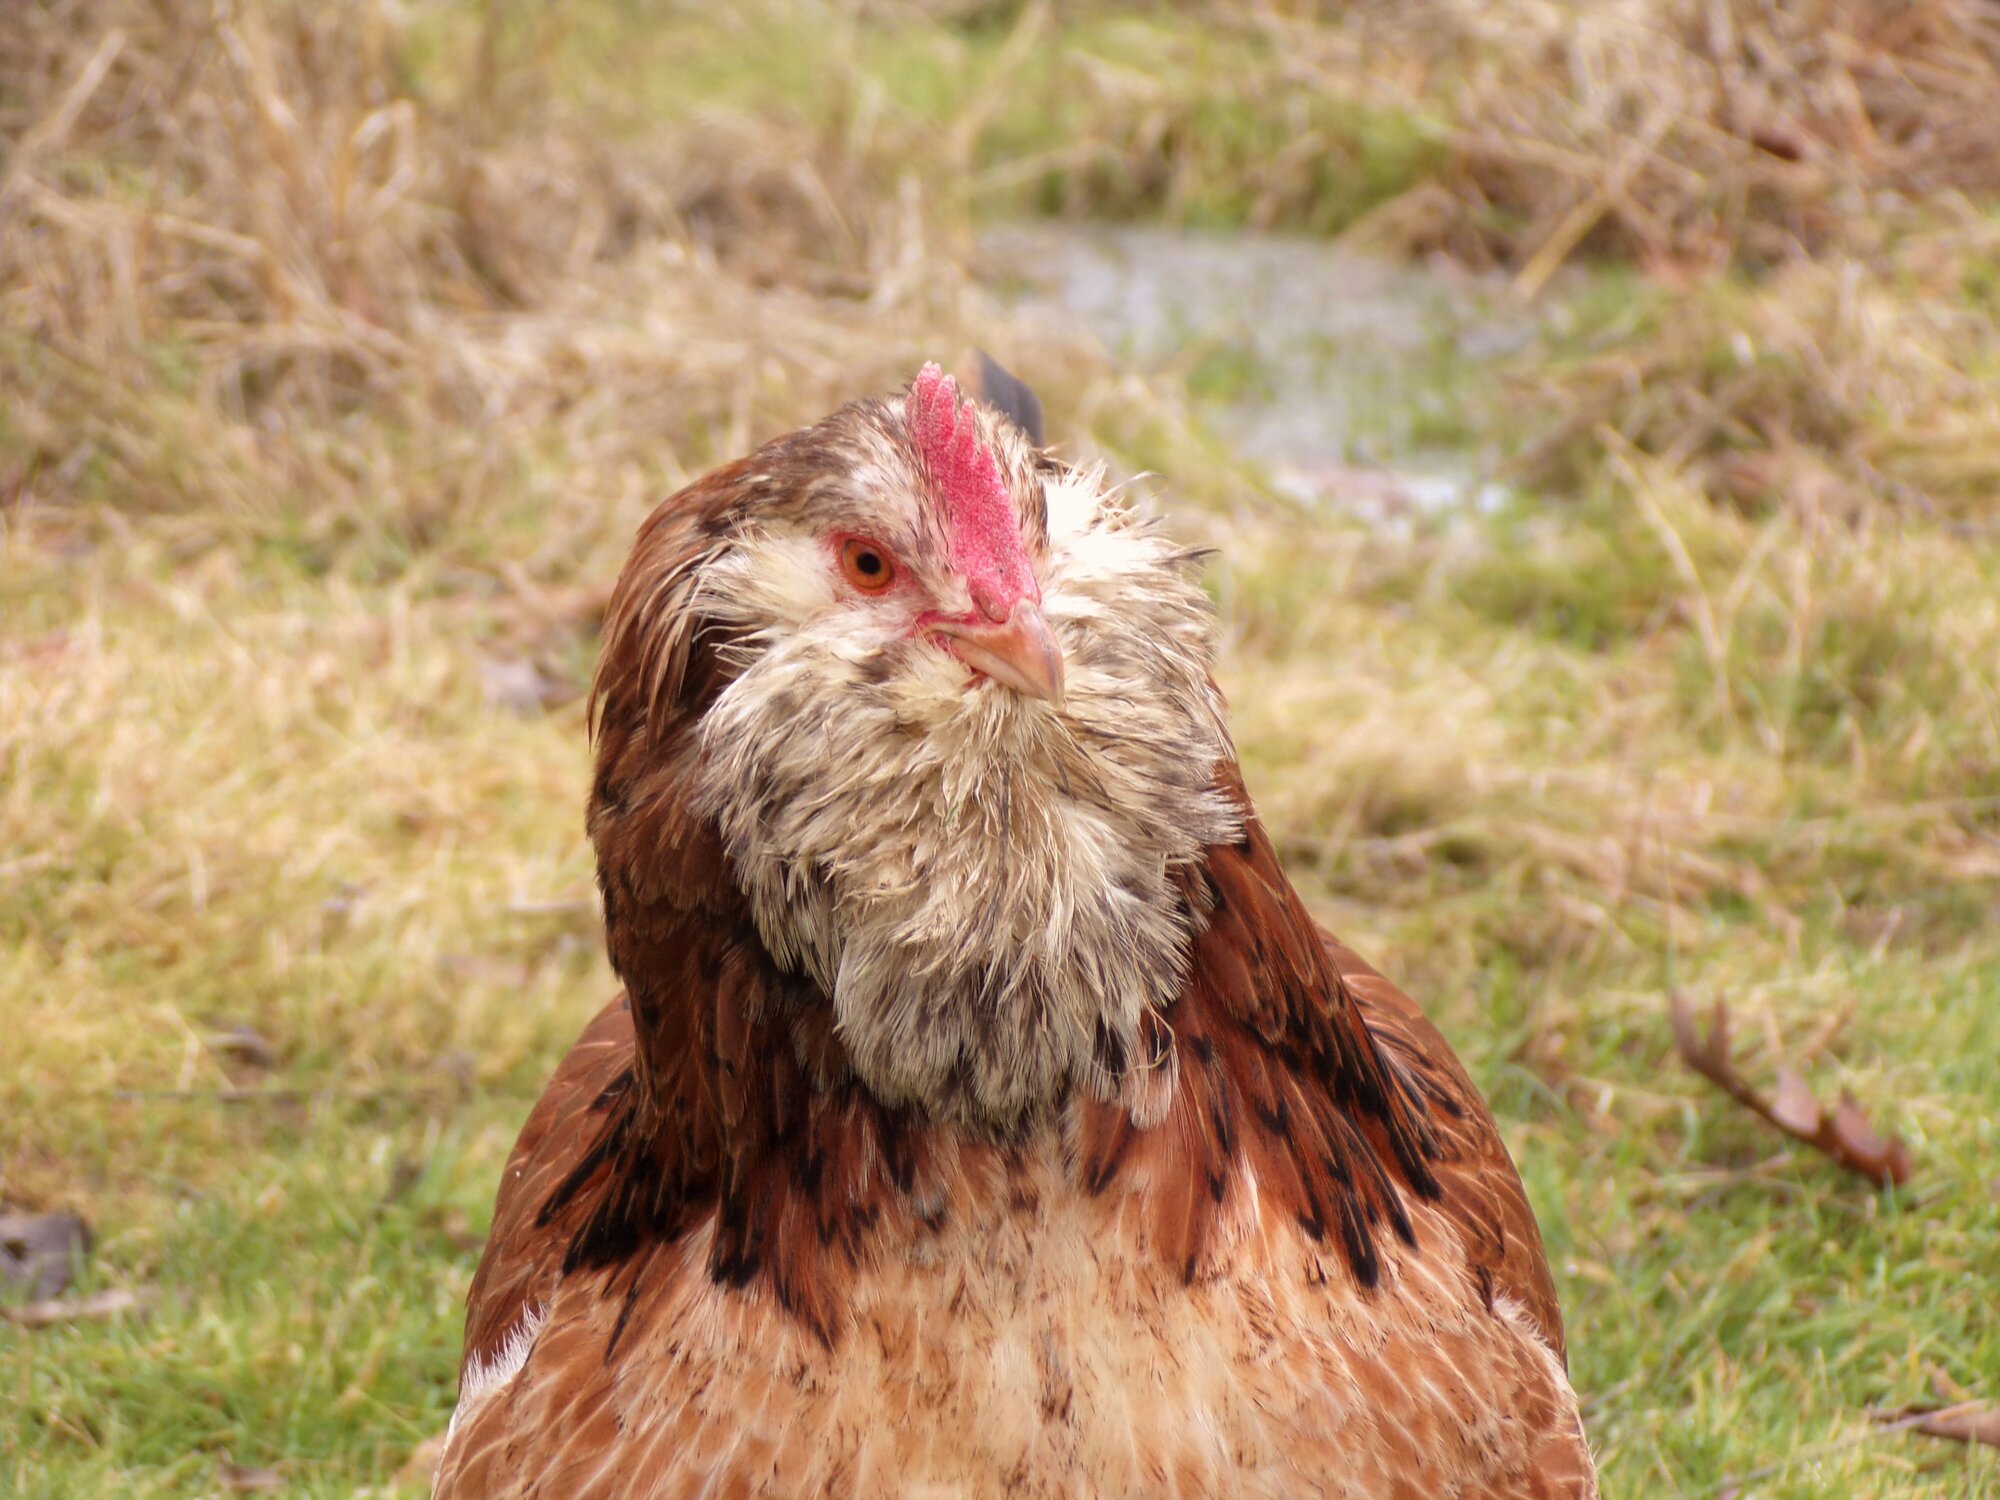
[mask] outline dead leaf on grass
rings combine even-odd
[[[1901,1186],[1912,1173],[1907,1147],[1900,1137],[1878,1135],[1853,1099],[1843,1095],[1839,1104],[1829,1111],[1818,1101],[1802,1077],[1788,1067],[1779,1067],[1775,1095],[1767,1099],[1737,1071],[1731,1058],[1730,1014],[1719,998],[1711,1009],[1707,1031],[1703,1033],[1691,1003],[1678,991],[1669,994],[1670,1020],[1677,1049],[1690,1067],[1729,1096],[1789,1136],[1808,1145],[1879,1186]]]
[[[2000,1448],[2000,1403],[1989,1401],[1968,1401],[1941,1408],[1909,1407],[1871,1413],[1874,1420],[1939,1438]]]
[[[58,1296],[70,1283],[75,1267],[88,1252],[92,1238],[85,1220],[73,1213],[59,1212],[46,1214],[0,1213],[0,1287],[20,1290],[40,1301]]]
[[[158,1295],[152,1291],[116,1288],[77,1298],[45,1300],[12,1307],[0,1307],[0,1317],[28,1329],[44,1329],[78,1322],[101,1321],[140,1311],[151,1306]]]
[[[267,1070],[275,1066],[277,1059],[275,1047],[254,1028],[244,1024],[236,1024],[214,1032],[207,1039],[209,1048],[233,1061],[254,1069]]]

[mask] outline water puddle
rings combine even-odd
[[[1533,337],[1534,319],[1503,301],[1499,284],[1452,270],[1431,270],[1355,254],[1320,241],[1279,236],[1151,228],[1035,224],[994,227],[979,242],[990,281],[1022,317],[1088,327],[1117,359],[1140,370],[1177,369],[1186,376],[1213,431],[1262,468],[1284,492],[1381,522],[1460,508],[1492,509],[1505,491],[1486,477],[1462,418],[1464,394],[1485,368]]]

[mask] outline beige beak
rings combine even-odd
[[[991,623],[983,619],[964,621],[938,621],[929,626],[934,634],[951,637],[962,660],[1023,695],[1048,701],[1060,708],[1064,701],[1064,666],[1061,652],[1037,603],[1021,598],[1003,623]]]

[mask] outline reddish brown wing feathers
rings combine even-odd
[[[1155,1238],[1191,1281],[1206,1275],[1248,1169],[1255,1173],[1262,1209],[1280,1206],[1309,1240],[1340,1252],[1363,1287],[1376,1284],[1387,1239],[1435,1252],[1417,1241],[1407,1208],[1412,1200],[1433,1201],[1458,1230],[1484,1302],[1501,1293],[1522,1304],[1560,1356],[1563,1335],[1554,1290],[1531,1210],[1488,1110],[1443,1040],[1408,998],[1313,925],[1246,802],[1246,835],[1235,847],[1215,847],[1187,883],[1188,899],[1207,913],[1185,990],[1167,1014],[1181,1079],[1167,1122],[1158,1132],[1139,1132],[1124,1109],[1103,1105],[1086,1111],[1079,1162],[1086,1190],[1101,1194],[1141,1157],[1154,1185]]]
[[[1439,1207],[1459,1226],[1469,1260],[1486,1284],[1486,1295],[1508,1295],[1522,1306],[1560,1358],[1565,1357],[1565,1335],[1556,1291],[1538,1227],[1516,1168],[1486,1104],[1443,1037],[1412,1001],[1335,937],[1320,934],[1384,1059],[1400,1069],[1427,1103],[1438,1148],[1432,1171],[1440,1186]]]
[[[555,1226],[539,1223],[542,1210],[604,1136],[612,1111],[623,1107],[632,1083],[632,1030],[629,1006],[622,998],[600,1011],[564,1058],[522,1130],[503,1173],[492,1228],[469,1294],[465,1347],[466,1357],[490,1360],[527,1309],[547,1304],[581,1211]]]

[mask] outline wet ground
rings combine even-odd
[[[1378,520],[1468,506],[1489,508],[1504,498],[1470,439],[1463,415],[1465,398],[1498,361],[1533,336],[1533,318],[1505,300],[1503,285],[1453,269],[1434,270],[1363,256],[1314,239],[1167,229],[1034,224],[997,227],[982,235],[980,247],[989,282],[1025,318],[1084,324],[1118,360],[1141,370],[1176,367],[1185,372],[1211,430],[1256,463],[1286,492]]]

